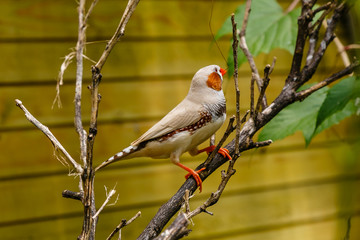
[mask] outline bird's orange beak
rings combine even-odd
[[[220,72],[222,75],[223,77],[225,75],[227,71],[225,69],[221,68],[220,67]]]

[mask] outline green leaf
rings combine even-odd
[[[307,146],[310,142],[312,138],[324,130],[338,123],[347,117],[351,116],[359,112],[359,107],[356,103],[360,97],[360,78],[353,77],[349,77],[336,84],[330,89],[326,87],[319,90],[311,95],[302,102],[296,102],[284,109],[267,124],[264,127],[259,136],[259,141],[264,141],[269,139],[276,140],[282,139],[293,134],[297,131],[302,131]],[[300,89],[299,90],[307,88],[307,86]]]
[[[360,97],[360,78],[353,77],[349,77],[344,79],[332,87],[329,91],[324,102],[321,107],[319,111],[316,123],[316,128],[323,124],[324,121],[333,115],[344,110],[346,105],[348,105],[349,101],[357,97]],[[338,117],[342,115],[340,112]],[[345,113],[344,117],[348,116]],[[353,110],[356,111],[356,109]]]
[[[350,100],[345,106],[344,108],[328,117],[324,120],[322,122],[319,126],[316,127],[312,137],[313,137],[323,131],[336,124],[337,124],[346,118],[351,116],[355,114],[357,110],[357,108],[355,104],[355,100]]]
[[[326,96],[328,88],[326,87],[317,91],[301,102],[296,102],[283,109],[280,113],[275,116],[269,123],[265,125],[259,136],[258,141],[264,141],[270,139],[274,141],[281,139],[293,134],[297,131],[302,131],[305,139],[306,145],[308,145],[312,139],[315,128],[316,121],[318,112]]]
[[[297,18],[300,14],[300,8],[295,9],[287,14],[284,14],[283,10],[279,4],[274,0],[257,0],[252,2],[252,9],[249,18],[246,33],[246,39],[249,49],[253,56],[256,56],[261,53],[269,53],[272,49],[277,48],[285,49],[291,53],[293,53],[296,41],[297,23]],[[215,39],[218,39],[226,35],[232,34],[232,28],[231,19],[230,17],[226,19],[223,25],[215,35]],[[235,20],[238,24],[238,29],[241,29],[241,27],[245,10],[245,4],[238,6],[235,12]],[[230,48],[228,59],[228,72],[230,76],[233,74],[234,69],[233,62],[232,49]],[[238,59],[239,66],[247,60],[243,53],[239,50]]]

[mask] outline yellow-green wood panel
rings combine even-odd
[[[14,99],[19,98],[33,115],[46,124],[75,159],[79,158],[78,137],[73,127],[73,108],[75,65],[71,64],[64,76],[65,85],[61,87],[62,108],[51,108],[55,93],[56,78],[64,56],[70,53],[76,44],[77,28],[76,1],[4,0],[0,2],[0,151],[0,226],[0,239],[75,239],[82,229],[82,205],[76,201],[62,198],[60,193],[65,189],[77,191],[78,179],[56,160],[52,146],[46,137],[26,120],[22,111],[15,106]],[[358,156],[353,156],[354,148],[352,141],[359,133],[353,130],[358,122],[347,121],[317,136],[308,148],[304,148],[304,141],[300,133],[275,143],[268,148],[244,153],[235,166],[237,172],[231,180],[219,203],[210,209],[216,216],[200,215],[194,219],[194,230],[188,239],[344,239],[348,216],[353,215],[350,239],[359,239],[360,189],[360,167]],[[124,37],[114,49],[102,71],[103,79],[100,87],[101,99],[94,162],[98,164],[128,145],[177,104],[187,93],[192,76],[199,68],[211,64],[218,64],[225,67],[225,62],[212,39],[209,27],[210,15],[213,32],[217,30],[241,1],[215,0],[214,4],[209,0],[142,0],[130,21]],[[115,205],[107,207],[101,216],[97,230],[97,239],[104,239],[123,218],[129,219],[140,210],[143,216],[122,231],[124,239],[135,239],[158,209],[183,183],[185,172],[168,161],[142,158],[117,163],[98,173],[95,182],[97,207],[105,200],[104,184],[109,189],[115,186],[120,198]],[[98,59],[119,21],[126,1],[100,0],[95,8],[88,25],[88,40],[92,42],[86,46],[85,55],[94,60]],[[269,101],[273,100],[281,90],[290,66],[291,54],[281,50],[274,50],[268,55],[257,56],[256,62],[260,71],[276,56],[277,61],[267,94]],[[320,80],[343,66],[332,44],[313,81]],[[197,207],[216,189],[220,179],[220,169],[204,182],[203,193],[196,193],[191,202],[191,208]],[[241,110],[242,114],[248,109],[250,77],[248,65],[244,64],[240,70]],[[86,87],[90,78],[92,62],[85,60],[82,109],[85,126],[89,118],[89,92]],[[235,113],[233,79],[226,79],[223,87],[227,100],[228,117]],[[181,162],[194,168],[206,158],[205,153],[195,157],[184,154]],[[218,41],[221,51],[227,56],[230,38]],[[218,132],[218,140],[226,126]],[[280,1],[285,8],[289,1]]]

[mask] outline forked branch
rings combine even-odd
[[[305,45],[309,40],[316,41],[319,37],[313,35],[310,39],[308,26],[314,16],[312,8],[316,2],[313,0],[303,1],[302,11],[298,21],[298,28],[297,39],[290,72],[285,82],[285,86],[274,101],[268,106],[265,104],[261,111],[259,105],[252,107],[259,111],[258,115],[252,112],[250,117],[241,128],[238,148],[235,138],[225,146],[229,151],[231,156],[235,156],[235,151],[242,152],[254,148],[268,146],[273,141],[269,140],[264,142],[253,142],[252,138],[257,131],[277,115],[284,108],[294,102],[305,98],[322,87],[327,85],[354,71],[354,69],[359,68],[359,63],[355,62],[341,71],[332,75],[320,83],[309,89],[296,93],[297,89],[311,78],[315,72],[320,61],[329,44],[333,39],[335,27],[339,19],[345,12],[342,4],[335,5],[333,15],[329,17],[327,32],[319,45],[315,43],[314,46],[319,46],[319,49],[314,48],[313,55],[313,59],[309,60],[305,67],[302,66]],[[162,229],[176,212],[180,209],[184,202],[184,195],[188,190],[191,195],[196,190],[197,186],[194,179],[188,178],[185,182],[170,200],[160,207],[160,208],[138,239],[151,239],[159,235]],[[209,212],[205,209],[218,201],[218,196],[221,195],[222,183],[228,181],[227,177],[223,177],[220,185],[218,191],[211,195],[209,199],[201,206],[193,211],[191,214],[187,212],[181,215],[178,222],[182,222],[183,225],[173,227],[179,229],[187,226],[189,217],[197,214],[200,212]],[[206,169],[199,174],[203,181],[219,167],[229,160],[214,151],[205,162]],[[262,81],[253,62],[253,58],[247,48],[245,38],[246,28],[240,32],[240,46],[247,56],[254,79]],[[271,72],[273,68],[272,66],[265,67],[264,80],[268,81]],[[266,86],[262,84],[258,84],[260,95],[265,95]],[[167,229],[164,233],[179,232],[175,230]],[[250,7],[248,4],[245,12],[250,12]],[[200,164],[197,169],[203,168],[204,164]],[[229,168],[230,174],[225,176],[231,176],[231,168]],[[329,5],[320,10],[327,9]],[[245,20],[243,26],[246,26],[246,18]],[[179,221],[182,218],[187,221]],[[260,91],[263,85],[263,92]]]

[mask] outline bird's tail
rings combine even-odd
[[[137,151],[138,150],[138,146],[137,145],[135,146],[130,146],[124,149],[111,157],[107,160],[102,163],[97,167],[95,168],[95,172],[96,171],[104,167],[113,162],[121,160],[127,159],[128,156],[133,153]]]

